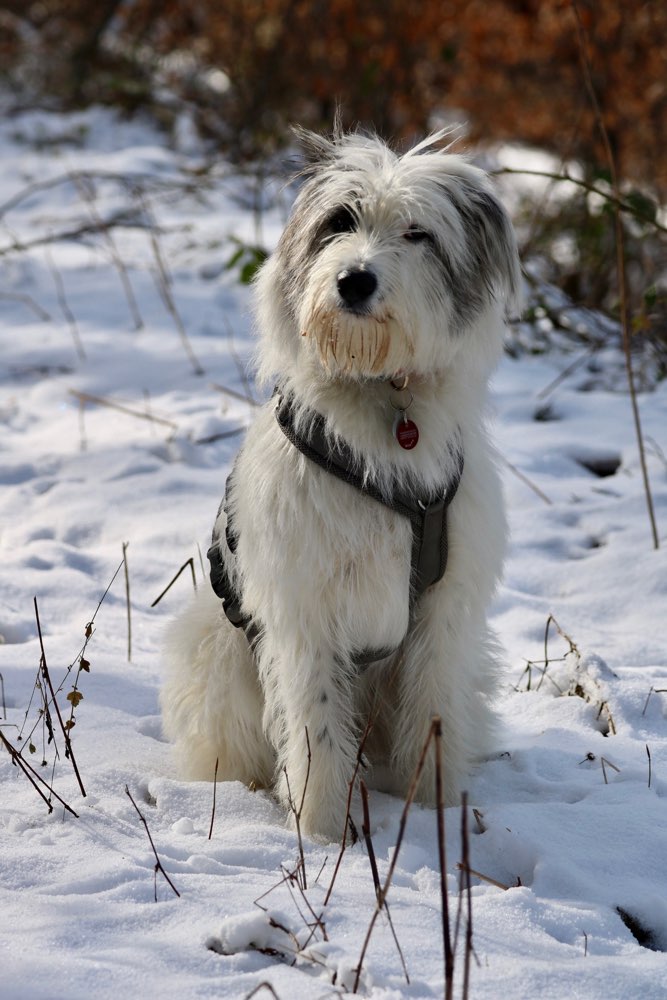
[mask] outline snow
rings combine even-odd
[[[193,587],[189,565],[154,609],[151,604],[182,565],[192,558],[197,583],[206,586],[200,558],[239,438],[253,415],[244,377],[252,349],[249,292],[224,265],[234,252],[233,236],[272,245],[285,218],[286,192],[253,216],[254,182],[220,163],[208,168],[200,152],[176,153],[145,121],[123,122],[97,108],[67,117],[34,112],[0,122],[4,170],[0,183],[0,546],[0,664],[6,709],[1,732],[79,817],[55,802],[52,814],[7,753],[0,754],[0,997],[4,1000],[104,1000],[118,997],[244,997],[265,982],[282,998],[319,998],[349,992],[376,900],[365,845],[348,846],[328,905],[323,909],[339,847],[305,840],[306,896],[284,876],[298,861],[298,839],[270,794],[220,782],[211,838],[213,784],[178,781],[158,715],[161,632]],[[504,729],[496,757],[480,765],[470,781],[470,866],[484,877],[472,879],[473,944],[470,998],[653,1000],[667,997],[667,645],[664,632],[667,591],[667,382],[639,399],[662,549],[653,550],[628,396],[584,364],[550,389],[573,356],[561,350],[504,359],[493,385],[494,431],[503,462],[512,536],[505,577],[491,613],[507,655],[499,707]],[[387,900],[411,979],[408,986],[385,915],[376,924],[361,976],[360,991],[378,1000],[443,996],[441,908],[435,812],[413,805]],[[91,671],[80,673],[72,744],[87,796],[82,797],[60,731],[49,745],[35,685],[41,656],[32,598],[37,598],[46,659],[66,719],[88,622],[95,621],[84,652]],[[396,845],[403,802],[370,792],[372,835],[382,881]],[[127,212],[127,224],[111,230],[117,254],[124,260],[143,325],[137,330],[110,243],[91,223],[91,203],[101,219]],[[459,902],[460,808],[447,811],[447,886],[454,915]],[[98,173],[90,200],[73,182],[47,183],[74,170]],[[158,225],[159,256],[169,265],[169,299],[145,223],[150,213]],[[125,542],[131,599],[131,661],[123,568],[99,604],[122,559]],[[32,239],[88,226],[81,238],[21,249]],[[181,897],[166,883],[126,786],[146,821],[161,863]],[[180,321],[204,374],[198,375],[178,332]],[[462,995],[463,951],[459,941],[455,996]],[[325,922],[327,939],[315,928],[309,908]],[[544,671],[544,635],[549,615],[548,666]]]

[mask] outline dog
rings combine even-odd
[[[368,730],[363,752],[364,780],[381,790],[405,797],[433,717],[442,717],[445,805],[457,804],[474,762],[494,750],[495,717],[492,705],[499,653],[485,616],[502,568],[506,531],[501,486],[485,423],[488,380],[501,355],[506,314],[518,301],[520,273],[513,227],[486,174],[449,148],[446,133],[438,132],[400,156],[376,136],[338,131],[331,137],[299,133],[305,161],[300,188],[277,249],[260,270],[255,287],[259,335],[258,379],[276,389],[249,429],[231,473],[209,551],[213,581],[168,629],[165,652],[169,673],[161,695],[165,734],[174,744],[182,776],[193,779],[225,779],[273,789],[307,835],[340,838],[362,731]],[[419,801],[435,801],[434,754],[427,756],[416,791]]]

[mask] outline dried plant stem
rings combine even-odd
[[[253,399],[249,394],[247,395],[230,388],[217,383],[210,383],[211,388],[222,393],[230,396],[238,400],[249,404],[254,407],[258,407],[260,404]]]
[[[397,862],[405,831],[408,813],[417,790],[418,784],[422,774],[427,753],[433,737],[434,726],[432,722],[420,754],[402,812],[399,824],[397,839],[384,884],[381,890],[380,897],[374,911],[365,937],[356,971],[352,992],[357,994],[364,961],[374,927],[389,890]]]
[[[190,567],[193,585],[195,592],[197,589],[197,585],[196,581],[193,557],[190,557],[180,568],[164,589],[152,603],[151,608],[156,606],[169,590],[186,568]]]
[[[548,505],[553,505],[553,502],[539,487],[514,465],[504,458],[503,460],[508,469],[537,495],[542,501]]]
[[[619,211],[626,212],[645,224],[650,225],[657,230],[667,233],[667,227],[658,220],[637,211],[636,207],[623,199],[616,190],[606,191],[583,179],[575,177],[566,171],[557,172],[532,169],[504,167],[500,167],[490,171],[494,176],[505,175],[519,175],[540,177],[558,182],[568,182],[590,193],[598,196],[605,201],[610,203]]]
[[[654,549],[659,549],[659,539],[646,461],[644,442],[631,357],[629,309],[627,291],[624,237],[619,204],[619,186],[615,159],[609,137],[593,82],[591,68],[586,46],[586,36],[577,0],[571,0],[577,27],[577,37],[584,81],[604,146],[610,175],[613,198],[617,271],[619,287],[619,304],[623,337],[625,363],[641,468]]]
[[[32,310],[39,319],[46,322],[51,320],[50,314],[44,309],[30,296],[26,294],[10,292],[0,292],[0,300],[14,301],[24,305],[28,308]]]
[[[156,860],[154,871],[156,876],[160,872],[176,896],[180,898],[180,893],[176,888],[163,867],[158,855],[146,820],[137,805],[129,790],[129,786],[125,785],[125,792],[135,809],[144,827],[154,855]],[[157,903],[157,889],[155,889],[155,900]]]
[[[84,392],[72,389],[68,389],[68,393],[83,403],[90,403],[95,404],[116,410],[130,416],[167,426],[175,430],[179,427],[174,421],[132,408],[107,398]]]
[[[132,645],[131,605],[130,594],[129,570],[127,558],[127,549],[130,542],[123,542],[122,547],[125,583],[127,618],[127,660],[131,663]]]
[[[351,805],[353,793],[359,770],[362,764],[364,747],[372,728],[372,718],[369,718],[362,736],[357,753],[357,757],[354,771],[348,785],[348,794],[344,821],[341,840],[341,846],[333,873],[332,878],[325,897],[323,907],[327,906],[331,896],[346,847],[347,843],[347,834],[350,817]]]
[[[135,330],[140,330],[144,325],[125,264],[113,238],[111,225],[100,217],[95,201],[93,182],[90,177],[78,172],[72,172],[71,178],[78,191],[80,196],[87,206],[94,225],[106,243],[112,260],[118,272],[134,325]]]
[[[312,757],[308,730],[305,726],[305,733],[307,752],[307,766],[300,804],[298,809],[292,797],[287,769],[283,767],[288,794],[288,802],[295,819],[299,854],[299,864],[296,870],[298,881],[304,892],[307,888],[307,880],[304,849],[300,822],[304,805],[310,773]]]
[[[436,793],[436,804],[441,900],[442,928],[445,981],[445,1000],[451,1000],[453,994],[454,954],[452,949],[450,928],[448,898],[446,879],[446,860],[443,781],[442,750],[442,722],[440,717],[435,717],[432,723],[431,731],[434,741]]]
[[[411,984],[404,956],[397,937],[387,900],[382,898],[382,892],[374,849],[371,837],[368,792],[363,778],[360,782],[360,791],[362,803],[363,815],[362,831],[367,849],[377,901],[384,908],[392,935],[400,958],[407,985]]]
[[[86,792],[82,782],[74,754],[68,729],[63,721],[59,706],[56,698],[46,660],[38,608],[37,599],[38,598],[34,597],[34,607],[39,640],[41,653],[40,664],[40,671],[45,684],[49,691],[65,741],[66,751],[66,755],[71,762],[82,796],[86,798]]]
[[[504,891],[509,890],[510,886],[480,872],[469,866],[467,868],[467,873],[479,879]],[[464,872],[466,871],[462,862],[456,865],[457,869]]]
[[[79,815],[71,808],[21,755],[21,754],[6,738],[0,729],[0,742],[2,743],[12,759],[12,763],[20,769],[28,779],[48,807],[49,813],[53,812],[53,806],[50,800],[50,797],[54,797],[57,801],[61,803],[65,810],[72,814],[76,819]],[[40,787],[41,783],[49,792],[49,798],[44,793]]]
[[[652,777],[652,760],[650,750],[648,744],[646,744],[646,750],[648,761],[648,788],[651,789]]]
[[[46,252],[48,266],[51,271],[56,288],[57,297],[62,312],[67,321],[77,354],[81,361],[86,360],[86,353],[80,335],[76,319],[69,306],[62,277],[54,262],[49,249]]]
[[[137,197],[146,216],[151,222],[148,230],[151,248],[156,266],[155,281],[164,304],[173,321],[179,335],[184,350],[191,364],[196,375],[203,375],[205,371],[193,349],[171,291],[172,280],[162,253],[157,234],[158,230],[152,218],[152,214],[142,192],[138,192]]]
[[[462,1000],[468,1000],[469,994],[470,970],[470,960],[473,953],[472,898],[469,858],[468,805],[466,792],[463,792],[462,799],[461,834],[463,877],[465,884],[466,910],[466,926],[462,996]]]
[[[219,763],[219,757],[216,757],[213,782],[213,795],[210,826],[208,836],[208,840],[211,840],[213,831],[215,817],[216,805],[217,783],[217,779]]]

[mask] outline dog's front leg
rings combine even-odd
[[[444,800],[447,806],[459,804],[461,791],[468,786],[474,762],[492,749],[495,732],[495,717],[488,701],[494,689],[497,669],[494,641],[481,615],[476,613],[462,599],[448,599],[444,587],[436,587],[422,598],[417,618],[405,648],[397,680],[392,725],[392,787],[397,793],[405,795],[414,775],[419,756],[434,716],[442,719],[442,737],[440,749],[443,765]],[[436,798],[435,781],[435,755],[433,746],[426,756],[416,794],[418,800],[433,804]]]
[[[318,834],[336,840],[340,838],[345,822],[345,808],[349,781],[353,773],[357,749],[349,665],[344,663],[325,644],[305,640],[290,646],[282,643],[271,651],[265,642],[262,656],[261,671],[266,701],[265,727],[278,752],[277,795],[293,815],[298,812],[301,829],[308,834]]]

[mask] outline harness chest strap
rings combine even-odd
[[[463,469],[463,455],[460,449],[457,454],[458,462],[455,474],[437,499],[422,501],[396,487],[390,497],[385,496],[374,483],[367,480],[361,475],[351,449],[342,441],[331,442],[326,435],[324,416],[315,412],[307,423],[307,434],[303,437],[296,429],[292,402],[289,396],[278,393],[275,415],[280,428],[293,445],[310,460],[370,498],[409,519],[412,527],[410,619],[417,598],[430,586],[440,580],[445,572],[448,554],[447,509],[457,491]],[[232,585],[221,554],[219,540],[214,531],[208,557],[211,564],[211,582],[214,592],[221,598],[226,616],[233,625],[243,628],[252,647],[261,630],[251,617],[241,611],[242,598]],[[393,648],[356,651],[351,658],[357,666],[366,666],[393,653]],[[232,553],[236,550],[237,539],[228,515],[226,535],[227,546]],[[227,497],[234,470],[227,480],[226,495],[221,507],[228,509]]]

